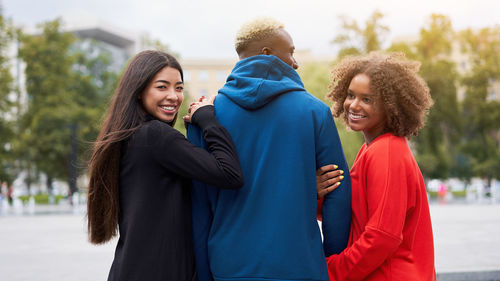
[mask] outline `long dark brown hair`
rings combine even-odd
[[[146,87],[156,74],[167,66],[179,70],[183,81],[183,71],[177,60],[169,54],[159,51],[148,50],[140,52],[131,60],[119,82],[118,86],[112,98],[102,126],[94,146],[91,158],[88,165],[90,179],[88,189],[87,211],[89,238],[90,242],[94,244],[105,243],[117,235],[119,215],[119,167],[121,142],[131,136],[143,123],[146,114],[139,99]],[[171,124],[175,123],[177,115]]]

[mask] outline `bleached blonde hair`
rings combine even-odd
[[[280,29],[284,28],[284,24],[272,18],[268,17],[260,17],[245,23],[241,26],[236,35],[235,42],[235,48],[238,54],[245,50],[251,43],[256,41],[261,40],[267,39],[279,33]]]

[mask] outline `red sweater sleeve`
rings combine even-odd
[[[317,220],[322,221],[322,205],[324,201],[324,197],[323,197],[317,200]]]
[[[368,221],[360,237],[355,241],[348,248],[338,255],[334,255],[327,258],[330,280],[361,280],[369,275],[397,250],[402,241],[402,233],[406,217],[408,188],[406,182],[407,174],[405,169],[408,165],[406,158],[401,155],[404,150],[399,143],[395,145],[384,140],[378,143],[373,143],[374,147],[370,147],[370,149],[357,165],[361,179],[360,183],[366,191],[366,205],[368,209]]]

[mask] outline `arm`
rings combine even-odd
[[[396,151],[389,152],[388,144],[385,152],[372,155],[366,165],[366,170],[361,172],[362,177],[366,176],[366,196],[369,219],[365,228],[358,240],[354,241],[352,245],[339,255],[334,255],[327,258],[330,280],[359,280],[363,279],[375,270],[394,253],[402,242],[402,233],[406,215],[407,203],[407,175],[405,171],[405,165]]]
[[[212,279],[208,257],[208,238],[211,226],[213,220],[212,203],[217,195],[218,189],[208,186],[205,184],[197,181],[193,181],[192,198],[192,218],[193,240],[194,250],[196,261],[197,272],[199,281],[212,281]],[[203,148],[205,148],[206,144],[203,138],[201,130],[197,127],[192,125],[188,125],[187,130],[187,137],[193,144]]]
[[[204,138],[207,144],[208,152],[205,150],[190,143],[184,136],[174,129],[168,127],[162,126],[160,130],[152,130],[147,137],[159,147],[152,154],[152,158],[161,166],[170,171],[182,177],[193,179],[222,188],[240,188],[243,184],[243,178],[236,150],[229,134],[218,122],[214,116],[214,106],[205,106],[198,108],[192,117],[192,123],[200,127]]]
[[[321,221],[322,219],[321,214],[322,216],[322,205],[324,200],[324,196],[329,193],[336,189],[340,184],[341,180],[344,178],[342,170],[337,170],[338,166],[336,165],[327,165],[322,167],[316,171],[317,193],[318,200],[317,203],[317,220]]]
[[[317,154],[317,167],[321,167],[330,164],[335,164],[339,166],[339,170],[343,171],[345,177],[337,188],[325,196],[322,206],[322,227],[324,238],[324,245],[325,255],[327,256],[341,252],[347,245],[350,230],[351,210],[351,189],[349,171],[337,130],[330,111],[327,107],[321,119],[323,120],[318,129],[316,150]]]

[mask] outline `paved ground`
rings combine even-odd
[[[93,246],[86,241],[85,222],[81,207],[75,209],[68,207],[33,209],[25,214],[11,212],[7,215],[0,215],[0,280],[7,281],[88,281],[105,280],[112,261],[116,240],[101,246]],[[436,254],[436,266],[439,280],[500,280],[500,205],[444,205],[432,204],[431,208],[434,230]]]

